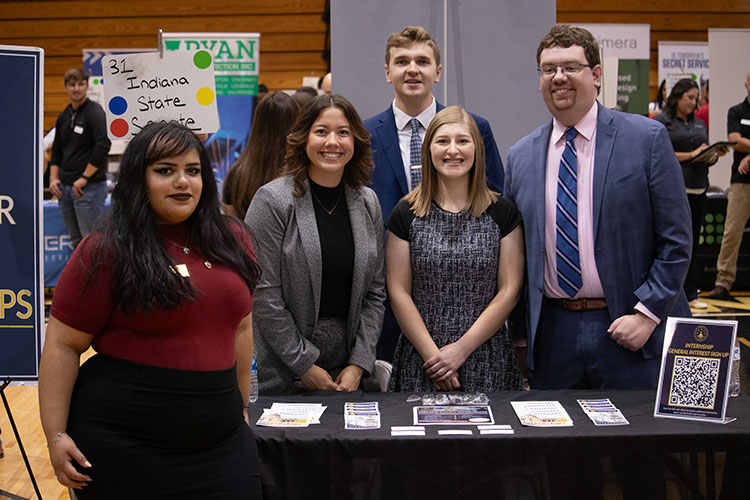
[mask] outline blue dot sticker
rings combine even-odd
[[[109,108],[110,112],[114,114],[119,116],[126,112],[127,108],[127,102],[122,96],[117,96],[110,99],[109,104]]]

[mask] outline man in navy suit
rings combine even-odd
[[[537,51],[542,97],[554,119],[517,142],[509,151],[504,195],[517,204],[523,216],[527,258],[527,294],[511,323],[511,328],[526,330],[528,343],[527,365],[532,389],[578,388],[632,388],[657,386],[666,316],[691,316],[682,287],[691,255],[690,215],[681,172],[665,127],[644,117],[610,110],[596,102],[602,79],[598,45],[591,33],[581,28],[557,25],[541,41]]]
[[[418,118],[420,141],[424,138],[427,128],[434,115],[445,107],[432,96],[433,85],[438,82],[442,71],[439,48],[426,30],[417,26],[408,26],[398,33],[391,34],[386,42],[385,65],[386,81],[394,86],[394,101],[386,110],[364,121],[364,126],[370,133],[375,167],[372,176],[372,187],[378,196],[385,221],[398,201],[416,186],[411,184],[410,146],[412,131],[410,124],[412,118]],[[504,182],[503,166],[491,128],[487,120],[472,114],[481,132],[485,148],[487,178],[491,188],[501,192]]]
[[[433,85],[438,82],[442,71],[439,48],[426,30],[417,26],[408,26],[398,33],[392,33],[387,40],[385,56],[385,80],[394,86],[394,101],[385,111],[364,121],[364,125],[370,134],[375,168],[372,173],[372,189],[377,193],[385,222],[398,201],[415,187],[421,177],[421,162],[411,161],[411,148],[420,147],[428,126],[437,112],[444,108],[432,95]],[[501,192],[504,184],[503,166],[490,125],[484,118],[472,114],[481,133],[485,148],[487,181],[491,189]],[[387,307],[383,330],[378,347],[378,358],[391,361],[400,330],[389,307]],[[418,139],[413,134],[420,135]]]

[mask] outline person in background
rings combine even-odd
[[[663,111],[654,118],[666,126],[677,160],[681,163],[690,209],[692,225],[692,257],[683,288],[691,309],[705,309],[709,306],[698,298],[699,269],[696,260],[701,228],[705,211],[707,189],[709,185],[708,174],[709,167],[729,150],[720,147],[708,160],[698,163],[693,160],[708,147],[707,126],[695,113],[698,96],[698,85],[694,80],[686,78],[680,80],[673,86]]]
[[[705,80],[701,87],[699,99],[697,105],[697,109],[695,112],[695,116],[700,119],[705,123],[707,136],[709,131],[709,80]]]
[[[269,395],[318,390],[355,391],[373,371],[376,345],[381,330],[384,306],[383,247],[382,243],[383,227],[380,209],[375,193],[366,186],[372,166],[369,136],[353,106],[342,96],[325,94],[315,98],[301,113],[288,137],[285,175],[261,187],[248,207],[245,222],[252,230],[259,263],[263,271],[256,295],[254,320],[260,393]]]
[[[331,92],[332,74],[329,72],[324,75],[324,76],[320,78],[318,82],[318,86],[319,90],[326,94],[330,94]]]
[[[665,103],[667,99],[666,80],[664,79],[659,86],[657,92],[655,101],[649,103],[649,117],[653,117],[652,118],[662,112]]]
[[[311,87],[305,86],[297,88],[292,96],[298,105],[300,110],[303,110],[318,94],[316,90]]]
[[[387,222],[386,262],[388,291],[394,313],[403,332],[397,343],[390,389],[405,392],[451,391],[456,390],[488,392],[523,389],[523,382],[514,350],[505,328],[505,322],[520,297],[524,273],[524,248],[520,214],[514,204],[488,189],[485,178],[484,146],[474,119],[463,108],[452,106],[439,111],[432,120],[426,132],[421,161],[423,176],[421,183],[396,205]]]
[[[299,112],[298,106],[292,97],[281,91],[270,92],[259,104],[254,115],[250,135],[243,151],[228,173],[224,183],[222,196],[225,212],[243,219],[253,197],[260,187],[279,176],[283,169],[286,147],[286,138]]]
[[[222,216],[213,172],[203,145],[189,129],[174,122],[149,124],[131,140],[124,152],[111,206],[98,229],[82,241],[64,269],[55,291],[39,371],[39,400],[41,419],[55,476],[62,485],[77,489],[77,499],[188,498],[261,499],[257,450],[245,410],[250,391],[250,364],[252,357],[251,297],[260,274],[246,229],[236,218]],[[80,355],[91,346],[97,352],[79,368]]]
[[[65,89],[71,103],[59,114],[56,125],[49,170],[49,188],[51,194],[59,199],[60,210],[73,247],[77,247],[82,238],[90,234],[97,218],[104,212],[107,193],[106,176],[107,157],[111,144],[107,135],[105,114],[101,106],[87,98],[88,80],[89,76],[79,68],[74,68],[67,71],[64,76]]]
[[[731,289],[737,274],[737,261],[745,227],[750,216],[750,178],[748,166],[750,163],[750,73],[748,71],[744,85],[747,97],[738,104],[729,109],[727,115],[727,128],[728,140],[737,143],[733,148],[734,150],[724,232],[719,255],[717,261],[717,274],[715,282],[715,287],[708,296],[714,299],[729,299]]]

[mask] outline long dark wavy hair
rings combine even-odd
[[[286,138],[299,112],[299,107],[296,101],[284,92],[278,91],[268,94],[260,101],[254,113],[250,135],[242,153],[232,167],[233,177],[230,188],[232,195],[231,204],[239,219],[243,219],[253,197],[259,188],[279,176],[283,170],[286,147]]]
[[[162,243],[150,204],[146,178],[147,167],[162,159],[181,155],[194,150],[198,153],[201,165],[202,193],[195,210],[187,220],[189,241],[196,243],[205,257],[213,263],[226,265],[234,270],[243,278],[252,294],[260,276],[260,266],[244,251],[238,237],[244,237],[248,229],[238,221],[221,213],[214,175],[204,147],[192,131],[176,122],[148,124],[126,147],[120,166],[118,182],[112,194],[111,206],[99,226],[100,237],[92,239],[94,258],[88,284],[104,265],[112,267],[113,280],[112,293],[113,305],[131,316],[137,312],[148,313],[155,308],[173,309],[186,300],[194,300],[200,292],[186,279],[169,269],[175,264]]]
[[[317,97],[302,110],[287,138],[286,162],[284,174],[292,176],[295,186],[294,195],[301,198],[305,193],[304,180],[307,179],[310,162],[306,149],[309,133],[315,121],[325,109],[332,107],[340,109],[343,113],[349,125],[354,142],[354,151],[352,157],[345,167],[343,175],[343,180],[346,184],[356,189],[370,182],[370,173],[373,168],[373,164],[370,143],[370,135],[364,127],[354,106],[343,96],[335,94],[325,94]]]
[[[689,78],[684,78],[677,81],[672,88],[668,97],[664,110],[668,118],[671,120],[676,117],[678,103],[682,98],[684,94],[694,88],[699,89],[698,84],[693,80]],[[695,109],[687,116],[688,120],[692,119],[694,115]]]

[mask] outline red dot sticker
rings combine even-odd
[[[128,124],[125,120],[120,118],[121,119],[116,119],[111,122],[110,126],[110,130],[112,134],[116,137],[123,137],[128,134],[129,128]]]

